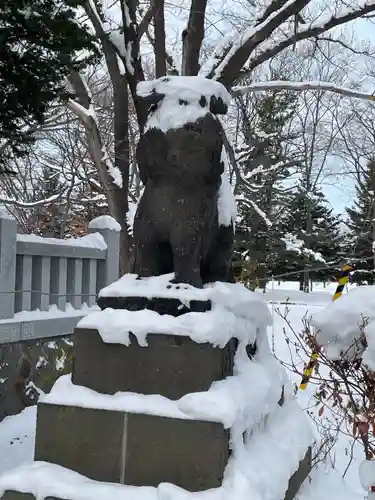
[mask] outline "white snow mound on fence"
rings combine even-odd
[[[108,215],[104,215],[97,217],[90,222],[88,226],[88,228],[92,230],[93,229],[107,229],[113,231],[120,232],[121,230],[121,225],[112,217]]]
[[[17,242],[46,244],[50,245],[69,246],[92,248],[103,250],[107,250],[107,245],[104,239],[100,233],[92,233],[79,238],[60,239],[56,238],[47,238],[32,234],[17,234]]]

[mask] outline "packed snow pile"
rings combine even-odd
[[[29,465],[25,465],[15,470],[0,478],[0,498],[6,490],[15,490],[25,493],[31,493],[39,500],[43,500],[48,497],[79,500],[101,500],[110,498],[112,500],[157,500],[157,496],[153,492],[153,488],[143,488],[127,487],[117,484],[103,483],[91,480],[73,471],[69,470],[57,465],[44,462],[35,462]]]
[[[327,355],[330,359],[353,358],[363,355],[363,361],[368,365],[371,370],[375,370],[375,288],[372,286],[361,286],[353,289],[339,299],[329,304],[326,308],[319,312],[312,315],[312,324],[317,330],[317,341],[319,345],[323,346]]]
[[[0,475],[17,467],[24,463],[28,463],[32,461],[34,456],[35,433],[36,427],[36,406],[26,407],[19,415],[7,416],[0,424]]]
[[[359,475],[361,484],[364,490],[368,491],[375,486],[375,460],[364,460],[361,464],[359,468]]]
[[[137,87],[137,93],[139,97],[148,98],[152,96],[160,96],[157,109],[152,112],[149,117],[146,124],[145,130],[154,128],[159,129],[166,133],[169,130],[182,128],[186,123],[193,123],[199,119],[210,113],[210,103],[212,97],[222,101],[225,106],[228,107],[232,98],[225,87],[218,82],[197,76],[193,77],[172,76],[168,76],[150,81],[140,82]]]
[[[108,230],[120,232],[121,231],[121,227],[119,223],[112,217],[108,215],[103,215],[98,217],[97,217],[90,222],[88,226],[89,229],[101,229],[103,230],[108,229]]]
[[[187,284],[171,284],[174,274],[170,274],[162,276],[138,279],[136,275],[125,275],[113,284],[105,288],[100,292],[100,296],[109,297],[125,297],[172,298],[179,299],[181,303],[189,306],[191,300],[210,300],[212,304],[212,309],[204,313],[192,312],[176,317],[168,315],[160,315],[154,311],[148,310],[132,311],[107,309],[87,316],[79,322],[78,327],[97,329],[104,342],[130,345],[130,333],[134,334],[140,346],[147,346],[147,334],[165,334],[189,336],[197,343],[209,342],[216,346],[224,347],[232,337],[249,344],[253,343],[258,329],[264,329],[271,324],[271,318],[266,304],[261,295],[247,290],[243,285],[217,282],[206,286],[201,290]]]
[[[350,487],[346,481],[347,477],[343,478],[339,471],[328,465],[322,464],[313,469],[309,479],[303,484],[296,497],[295,500],[333,500],[337,499],[342,500],[365,500],[364,494],[358,492]],[[370,500],[368,497],[366,500]]]

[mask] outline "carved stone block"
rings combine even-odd
[[[228,447],[229,435],[222,425],[217,423],[177,419],[148,415],[45,404],[38,404],[35,460],[50,462],[68,468],[95,480],[138,486],[156,486],[163,482],[168,482],[191,491],[198,491],[221,486],[224,471],[228,458]]]
[[[113,394],[119,391],[147,394],[159,394],[170,399],[178,399],[189,393],[208,390],[213,382],[225,378],[233,373],[233,360],[237,341],[233,340],[223,349],[217,348],[208,343],[202,344],[196,343],[188,337],[156,334],[151,334],[147,336],[148,347],[140,347],[135,337],[131,335],[131,344],[127,346],[120,344],[111,344],[103,342],[97,330],[76,328],[74,335],[74,355],[72,380],[74,384],[84,386],[101,393]]]

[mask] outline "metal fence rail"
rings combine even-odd
[[[87,244],[81,239],[77,245],[69,245],[63,240],[50,241],[17,235],[17,225],[14,219],[0,212],[0,344],[31,339],[54,337],[72,333],[78,321],[85,314],[80,310],[83,304],[90,306],[95,304],[98,291],[118,278],[119,274],[119,232],[109,229],[88,229],[92,233],[100,233],[106,243],[98,247]],[[63,312],[55,317],[48,317],[47,313],[52,306]],[[71,304],[73,310],[69,313],[65,312],[67,304]],[[35,314],[24,314],[33,310]],[[38,311],[43,313],[38,315]]]

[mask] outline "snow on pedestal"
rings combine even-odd
[[[166,315],[160,315],[154,311],[148,310],[134,311],[107,309],[101,312],[87,316],[78,324],[78,328],[94,328],[98,330],[104,342],[130,345],[129,332],[136,336],[139,345],[147,346],[147,334],[154,333],[189,336],[197,343],[209,342],[216,346],[224,347],[231,338],[236,338],[247,344],[254,343],[257,329],[264,329],[271,324],[271,317],[263,298],[258,294],[250,292],[240,284],[222,283],[218,282],[199,289],[187,284],[171,284],[174,274],[149,278],[137,279],[137,275],[125,275],[116,282],[101,290],[99,297],[139,297],[172,299],[179,299],[181,303],[189,307],[191,301],[211,301],[213,309],[204,313],[191,312],[178,317]]]

